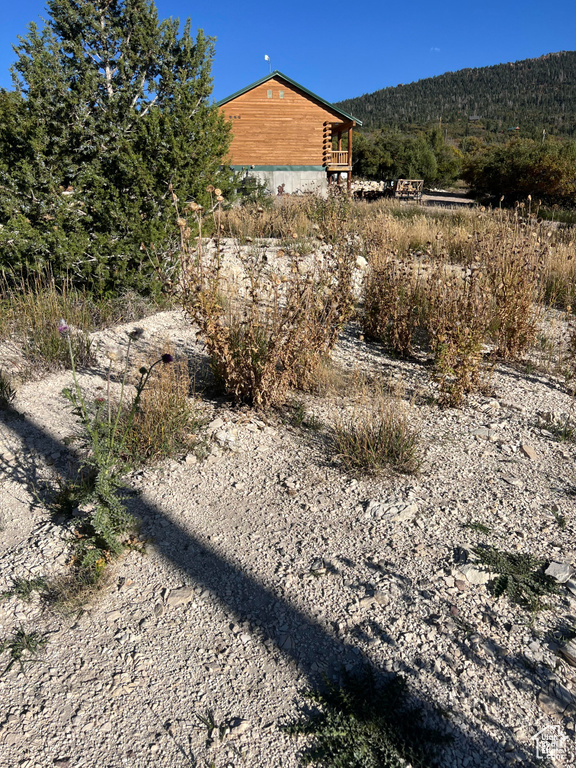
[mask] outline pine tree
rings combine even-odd
[[[219,169],[230,142],[227,124],[210,100],[212,82],[210,73],[215,44],[199,30],[194,40],[189,19],[180,31],[178,20],[168,19],[160,22],[152,0],[48,0],[49,20],[42,30],[32,23],[28,34],[15,48],[18,57],[13,72],[16,94],[14,104],[0,101],[0,214],[0,265],[36,267],[48,263],[57,275],[67,271],[106,292],[131,284],[141,288],[149,283],[149,267],[142,259],[141,243],[167,247],[173,226],[169,184],[180,198],[202,200],[208,183],[223,184]]]

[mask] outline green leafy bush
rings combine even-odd
[[[501,198],[506,206],[531,197],[535,207],[538,201],[543,201],[549,204],[559,204],[569,207],[574,207],[576,200],[576,156],[573,143],[556,141],[549,139],[545,144],[529,139],[515,139],[504,145],[496,145],[488,147],[469,156],[463,170],[463,178],[470,185],[471,191],[476,197],[496,201]]]

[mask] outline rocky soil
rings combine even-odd
[[[556,725],[562,748],[555,752],[556,765],[573,765],[576,670],[559,651],[576,626],[576,582],[567,580],[536,619],[504,597],[495,600],[485,584],[487,577],[471,560],[472,547],[486,542],[512,552],[527,552],[557,563],[558,579],[570,577],[575,564],[576,444],[560,441],[543,426],[542,413],[569,414],[574,403],[563,381],[547,374],[501,366],[492,375],[489,395],[472,397],[462,410],[441,410],[431,402],[426,367],[389,358],[379,346],[365,343],[351,326],[339,342],[334,358],[340,366],[400,380],[415,397],[414,414],[427,452],[422,471],[415,477],[386,473],[376,478],[352,477],[341,470],[330,449],[329,426],[350,395],[298,396],[325,427],[316,432],[292,426],[284,413],[261,414],[204,398],[210,453],[204,462],[189,454],[132,474],[131,510],[141,518],[146,552],[130,551],[113,567],[110,585],[78,616],[51,612],[38,597],[27,603],[15,596],[0,602],[0,640],[21,629],[46,633],[47,643],[36,663],[13,667],[0,677],[0,765],[21,768],[209,765],[294,768],[301,745],[279,729],[297,713],[302,690],[322,678],[370,662],[378,671],[403,673],[408,679],[413,698],[431,712],[443,712],[442,727],[453,736],[440,761],[445,767],[537,765],[538,732]],[[66,371],[21,386],[12,411],[0,412],[0,591],[9,590],[14,578],[51,577],[68,569],[70,529],[52,520],[42,501],[43,487],[69,468],[67,440],[78,428],[60,392],[72,379]],[[136,354],[165,343],[200,367],[205,360],[192,328],[180,312],[165,312],[138,323],[145,329]],[[101,387],[105,347],[124,344],[129,326],[94,334],[100,364],[81,374],[82,385],[95,395]],[[212,740],[200,717],[217,725]],[[10,658],[0,655],[2,672]]]

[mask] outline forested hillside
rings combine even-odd
[[[561,135],[575,135],[574,115],[576,111],[576,50],[546,54],[539,58],[481,68],[465,69],[403,85],[382,89],[369,94],[339,102],[338,106],[362,120],[366,128],[437,124],[441,117],[443,125],[452,125],[455,133],[462,135],[479,126],[490,132],[507,131],[518,126],[524,136],[542,130]]]

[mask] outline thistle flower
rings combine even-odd
[[[214,190],[214,193],[217,197],[222,195],[221,189],[217,188]]]
[[[166,353],[161,356],[161,360],[163,364],[168,364],[174,361],[172,360],[174,359],[172,355],[168,353]]]
[[[144,333],[144,329],[140,327],[136,327],[130,331],[128,335],[132,340],[136,340],[140,338]]]
[[[65,320],[65,319],[62,318],[59,323],[58,328],[58,332],[62,335],[68,334],[69,328]]]

